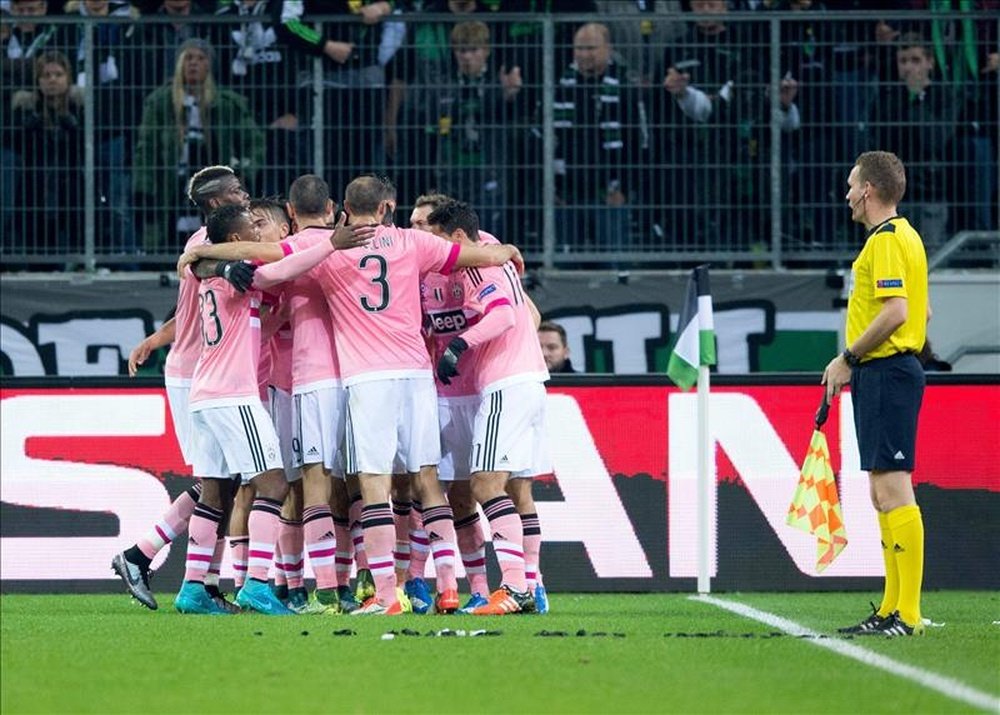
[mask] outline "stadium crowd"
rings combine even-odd
[[[254,195],[278,195],[321,155],[323,176],[339,188],[359,171],[386,171],[409,198],[433,187],[475,205],[486,229],[537,249],[541,222],[543,94],[552,93],[557,244],[559,251],[751,248],[770,236],[771,144],[780,139],[785,234],[801,246],[846,246],[852,233],[836,205],[845,185],[841,168],[867,147],[894,151],[906,161],[911,177],[906,211],[932,251],[958,230],[996,228],[998,23],[961,14],[1000,9],[997,0],[878,2],[851,0],[708,0],[617,2],[549,0],[420,0],[402,1],[186,0],[4,0],[0,65],[3,97],[1,230],[3,253],[80,252],[87,115],[93,116],[98,253],[171,253],[201,222],[183,191],[197,167],[221,163],[234,169]],[[595,13],[593,22],[557,22],[554,48],[554,87],[543,87],[542,24],[499,19],[498,13]],[[789,10],[802,19],[782,19],[776,107],[773,103],[768,12]],[[50,23],[54,15],[123,18],[93,24],[93,87],[87,87],[85,23]],[[837,19],[842,10],[925,11],[913,20]],[[318,14],[341,18],[318,27],[302,18]],[[453,14],[451,21],[422,19],[428,13]]]

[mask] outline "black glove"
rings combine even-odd
[[[214,275],[223,278],[229,282],[241,293],[243,293],[252,286],[256,266],[242,261],[219,261],[216,265],[214,271]]]
[[[462,354],[468,349],[468,345],[465,340],[460,337],[455,337],[450,342],[448,346],[438,361],[436,373],[442,384],[446,385],[450,385],[450,378],[458,375],[457,364]]]

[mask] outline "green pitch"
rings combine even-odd
[[[130,603],[126,596],[2,596],[2,612],[2,712],[7,713],[343,712],[360,713],[432,712],[601,713],[650,712],[866,712],[939,713],[998,710],[1000,704],[1000,594],[938,591],[924,595],[924,614],[940,624],[922,638],[802,638],[683,595],[553,595],[550,615],[485,618],[466,616],[345,617],[181,617],[170,609],[172,594],[157,594],[162,609],[154,614]],[[718,598],[792,621],[824,634],[866,616],[868,594],[720,594]],[[849,645],[857,653],[901,666],[907,676],[893,674],[818,644]],[[424,635],[444,628],[497,630],[501,635],[470,637]],[[390,641],[380,637],[391,629],[400,633]],[[357,635],[333,635],[344,628]]]

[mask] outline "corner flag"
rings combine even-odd
[[[817,537],[817,572],[822,572],[847,545],[847,536],[826,438],[821,428],[827,417],[828,408],[824,391],[823,400],[815,418],[815,426],[809,448],[792,501],[789,507],[786,522],[791,525]]]
[[[685,298],[678,324],[678,336],[668,361],[667,374],[676,385],[684,390],[688,390],[697,382],[699,365],[714,365],[716,361],[715,338],[711,294],[710,296],[708,267],[706,263],[693,269],[688,284]]]

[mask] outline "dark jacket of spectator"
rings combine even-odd
[[[72,78],[67,78],[69,84],[64,95],[56,102],[47,99],[40,90],[16,91],[11,99],[12,123],[12,141],[22,158],[22,166],[15,185],[15,202],[21,214],[17,221],[20,236],[15,239],[30,252],[81,250],[79,225],[82,214],[83,117],[83,95],[80,89],[72,85]],[[43,53],[39,59],[47,57],[50,53]],[[67,61],[64,67],[68,74],[69,66]],[[64,59],[61,53],[51,53]]]

